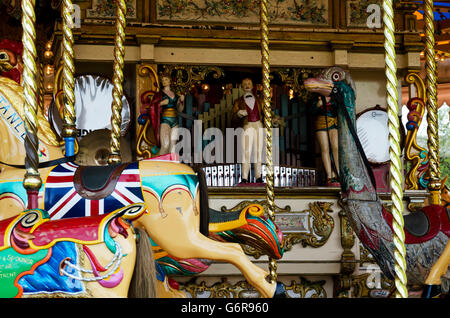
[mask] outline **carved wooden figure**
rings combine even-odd
[[[184,106],[184,95],[178,96],[171,88],[171,79],[169,75],[161,75],[160,78],[162,89],[154,95],[149,107],[150,116],[155,137],[159,147],[160,147],[159,155],[162,155],[175,152],[175,146],[178,136],[177,132],[178,124],[178,118],[177,114],[183,110]]]
[[[339,141],[339,156],[340,178],[343,200],[343,206],[355,233],[359,238],[361,242],[371,253],[385,275],[392,280],[395,276],[394,264],[393,221],[393,215],[386,210],[376,192],[373,175],[363,153],[362,147],[358,147],[355,123],[355,93],[354,84],[349,74],[339,67],[332,67],[323,71],[320,76],[305,80],[305,88],[310,91],[319,93],[325,96],[331,96],[338,107]],[[407,279],[409,284],[426,284],[426,278],[432,267],[443,253],[450,234],[450,224],[447,211],[442,205],[429,205],[418,211],[404,216],[405,247],[406,251]]]
[[[242,135],[242,147],[241,151],[242,155],[242,183],[244,184],[249,182],[250,165],[253,163],[255,173],[256,183],[262,183],[262,154],[264,145],[263,138],[264,138],[262,121],[263,119],[263,111],[261,102],[253,93],[253,81],[249,78],[242,79],[242,89],[244,90],[244,94],[235,101],[231,111],[232,115],[231,119],[232,125],[236,128],[241,127],[244,131]]]

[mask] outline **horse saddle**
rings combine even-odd
[[[95,200],[101,199],[111,194],[114,190],[121,174],[128,164],[124,164],[101,166],[79,166],[76,170],[74,176],[74,185],[77,192],[79,194],[83,197],[88,199]]]

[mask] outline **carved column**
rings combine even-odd
[[[339,213],[340,220],[341,236],[341,244],[344,250],[341,256],[341,273],[335,281],[334,297],[347,297],[352,285],[352,279],[351,275],[354,271],[356,266],[356,259],[354,254],[351,250],[355,243],[355,236],[345,213],[342,209]]]

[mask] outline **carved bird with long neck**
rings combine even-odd
[[[355,121],[355,85],[349,73],[338,67],[331,67],[323,71],[319,76],[305,80],[304,85],[307,90],[331,98],[331,102],[338,108],[339,150],[339,170],[342,195],[344,209],[355,233],[364,246],[368,249],[387,278],[394,279],[395,274],[394,266],[395,262],[392,223],[392,215],[386,210],[378,196],[367,166],[355,140],[351,133],[349,124],[356,128]],[[419,211],[404,215],[405,224],[406,272],[408,284],[424,284],[432,266],[436,262],[446,246],[450,233],[449,212],[445,207],[438,205],[429,205]],[[441,279],[444,292],[448,288],[449,270]],[[345,111],[348,115],[347,121]]]

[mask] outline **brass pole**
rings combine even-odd
[[[26,152],[25,163],[26,171],[23,182],[23,186],[27,190],[28,198],[28,208],[31,209],[37,208],[38,203],[37,196],[42,183],[38,169],[39,161],[38,153],[39,141],[37,135],[37,110],[38,105],[37,94],[37,66],[36,64],[37,56],[35,44],[36,35],[35,26],[35,0],[23,0],[21,4],[22,12],[22,25],[23,29],[22,42],[24,47],[23,54],[24,69],[23,70],[24,106],[24,119],[26,132],[25,139],[25,148]]]
[[[399,127],[398,109],[397,76],[396,54],[395,47],[395,33],[393,4],[393,0],[383,0],[383,7],[384,11],[383,18],[384,23],[386,76],[387,80],[386,86],[387,90],[388,120],[390,151],[390,184],[392,189],[391,196],[393,206],[392,206],[394,238],[393,237],[395,248],[394,254],[395,262],[395,280],[396,292],[395,294],[397,298],[408,298],[406,286],[407,280],[406,276],[405,245],[405,241],[403,211],[403,181],[401,155]]]
[[[44,65],[43,63],[39,63],[39,73],[38,92],[38,106],[41,110],[43,114],[45,113],[44,104],[44,96],[45,92],[44,81]]]
[[[114,68],[113,81],[113,89],[112,96],[113,94],[112,110],[111,125],[112,129],[111,131],[110,154],[108,158],[108,164],[117,164],[121,162],[120,148],[121,126],[122,118],[121,114],[123,105],[122,106],[123,88],[123,73],[125,49],[124,46],[125,37],[126,17],[127,8],[126,7],[126,0],[117,0],[116,3],[117,6],[116,11],[116,31],[115,38],[114,59],[113,70]]]
[[[64,0],[63,3],[62,13],[63,17],[63,65],[63,97],[64,101],[63,116],[64,122],[62,134],[65,140],[65,156],[71,156],[75,154],[75,139],[77,132],[75,119],[76,121],[74,89],[75,85],[74,75],[75,71],[74,63],[73,42],[74,44],[72,29],[72,13],[73,9],[72,0]]]
[[[268,25],[268,12],[267,8],[268,4],[268,0],[260,0],[260,19],[261,41],[261,53],[262,73],[263,95],[263,100],[264,124],[266,136],[266,198],[269,218],[273,221],[275,221],[275,209],[274,198],[275,200],[274,187],[273,162],[272,157],[272,114],[271,110],[270,81],[269,45],[269,40],[268,36],[269,32]],[[277,265],[275,259],[269,258],[269,278],[270,282],[276,282],[277,278]]]
[[[434,21],[433,9],[434,9],[433,1],[427,0],[424,3],[424,19],[425,25],[424,29],[425,35],[426,78],[425,80],[426,92],[426,99],[427,119],[428,125],[427,129],[429,154],[429,163],[428,174],[429,178],[428,189],[431,195],[431,204],[439,205],[441,203],[440,194],[441,183],[440,176],[439,151],[438,119],[436,67],[435,54]]]

